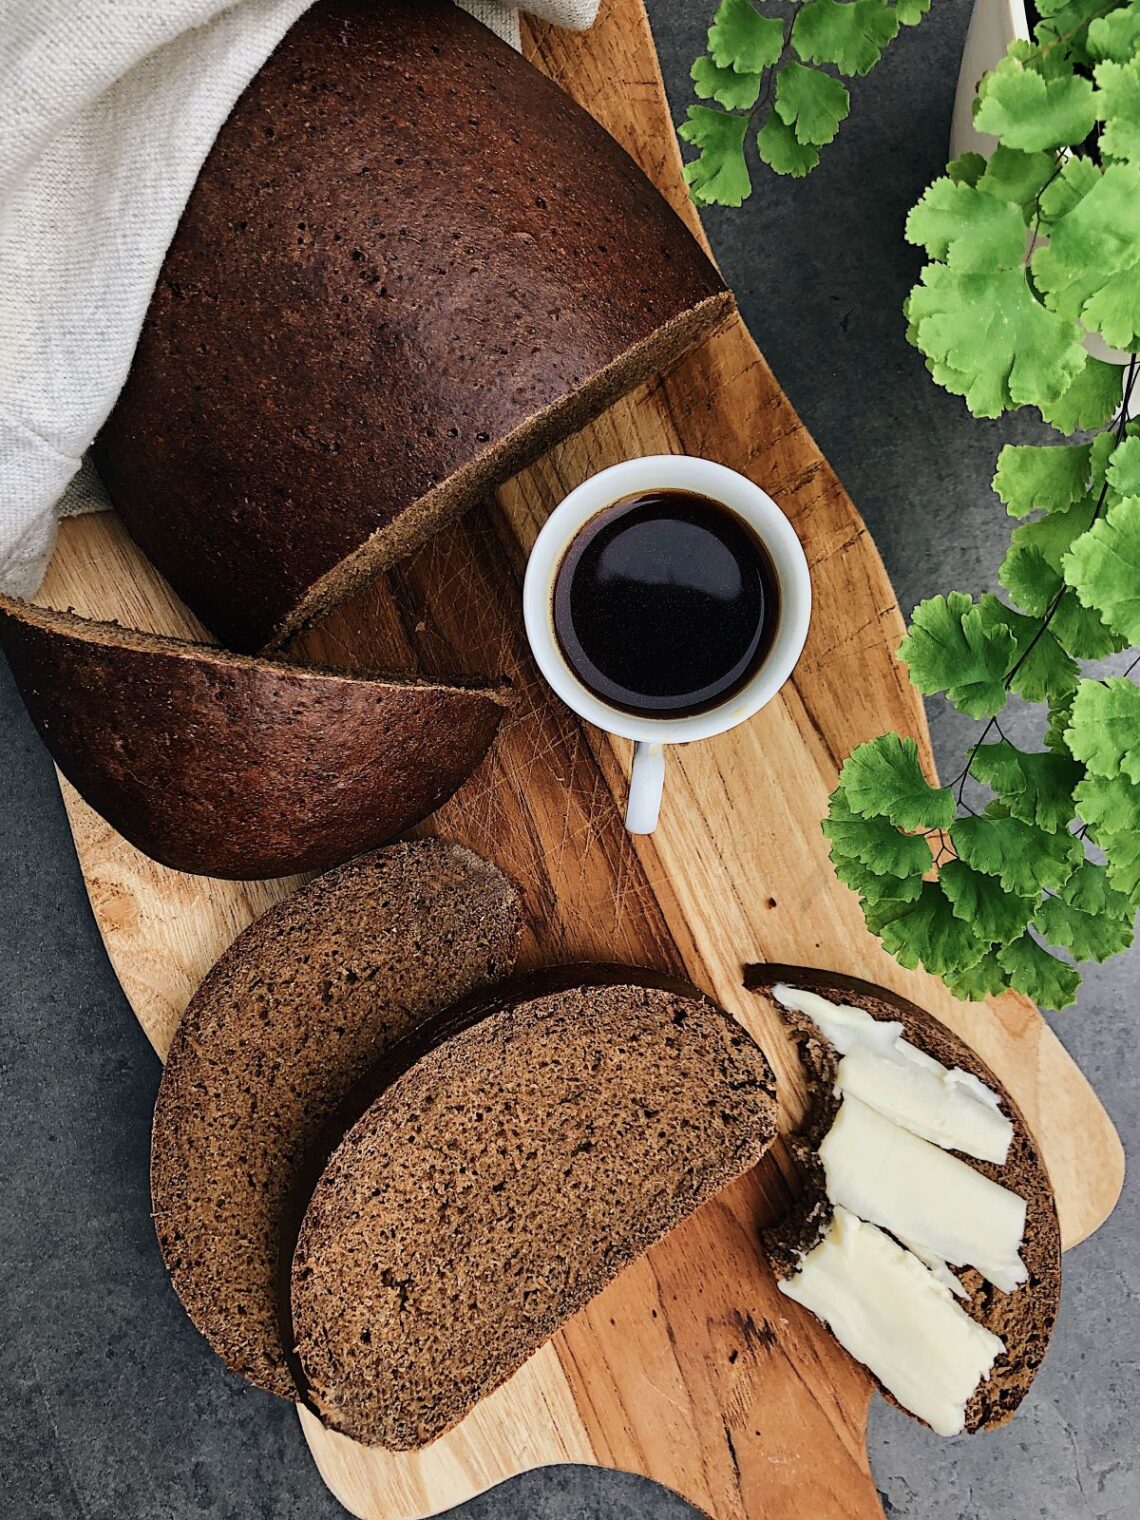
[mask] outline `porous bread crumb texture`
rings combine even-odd
[[[435,810],[468,778],[490,746],[509,699],[509,688],[491,683],[439,683],[404,677],[349,675],[234,654],[0,598],[0,638],[28,712],[59,768],[88,804],[138,849],[172,869],[223,878],[258,879],[324,869],[395,837]]]
[[[518,893],[501,872],[469,850],[434,839],[390,846],[319,877],[256,920],[220,958],[189,1005],[170,1049],[155,1110],[151,1166],[152,1201],[159,1243],[176,1289],[192,1320],[227,1364],[257,1386],[285,1398],[297,1398],[280,1334],[280,1227],[296,1179],[326,1124],[353,1085],[400,1038],[430,1015],[507,974],[513,965],[521,923]]]
[[[652,988],[620,985],[574,989],[499,1010],[429,1053],[381,1095],[336,1150],[309,1201],[294,1256],[292,1297],[295,1339],[312,1401],[324,1423],[366,1444],[401,1450],[422,1446],[444,1433],[505,1379],[624,1267],[765,1152],[775,1133],[774,1078],[762,1053],[741,1026],[715,1006]]]
[[[1021,1253],[1030,1278],[1012,1293],[1002,1293],[971,1267],[955,1271],[969,1296],[959,1302],[970,1316],[1003,1339],[1006,1349],[966,1405],[966,1431],[995,1429],[1013,1416],[1043,1360],[1060,1306],[1061,1242],[1053,1192],[1045,1166],[1022,1114],[987,1065],[939,1020],[907,1000],[885,993],[880,996],[866,984],[846,985],[839,977],[827,985],[817,980],[797,982],[789,970],[787,984],[807,986],[833,1001],[861,1008],[879,1021],[901,1020],[905,1039],[949,1067],[971,1072],[996,1093],[1014,1128],[1008,1160],[1003,1166],[954,1152],[963,1162],[1027,1199],[1026,1230]],[[768,997],[794,1037],[809,1078],[809,1110],[799,1133],[790,1140],[800,1170],[805,1190],[790,1214],[763,1238],[777,1277],[788,1278],[798,1270],[800,1254],[815,1245],[830,1225],[831,1210],[817,1148],[831,1126],[840,1104],[833,1091],[839,1054],[807,1016],[779,1005],[765,986],[755,988]],[[902,1407],[881,1384],[876,1384],[890,1403]]]
[[[563,90],[480,24],[443,0],[320,0],[299,19],[238,101],[205,163],[164,262],[126,384],[96,444],[97,463],[129,531],[205,625],[235,649],[274,647],[617,399],[665,367],[732,313],[733,301],[699,243],[622,148]]]

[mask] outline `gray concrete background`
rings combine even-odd
[[[0,1396],[6,1419],[0,1446],[0,1511],[7,1520],[311,1520],[343,1514],[319,1481],[291,1411],[226,1374],[185,1319],[164,1277],[148,1215],[146,1139],[159,1069],[111,973],[89,913],[51,769],[20,709],[5,670],[0,678],[5,796],[0,808]],[[746,208],[707,219],[723,268],[770,363],[869,521],[905,609],[934,590],[992,588],[1008,526],[987,485],[999,444],[1028,425],[978,422],[932,384],[904,337],[899,307],[919,264],[900,236],[905,211],[943,163],[956,62],[968,15],[968,0],[936,0],[933,17],[895,43],[874,75],[854,85],[854,114],[804,185],[764,178]],[[1048,1360],[1016,1422],[992,1437],[942,1442],[878,1402],[870,1426],[872,1463],[887,1513],[919,1520],[1120,1520],[1140,1514],[1139,1229],[1137,1188],[1130,1185],[1110,1224],[1067,1258],[1062,1317]],[[1087,975],[1078,1006],[1053,1022],[1104,1099],[1130,1149],[1138,1140],[1136,1008],[1140,959],[1135,952]],[[527,1477],[459,1511],[468,1520],[677,1519],[694,1513],[674,1497],[630,1477],[564,1469]],[[649,0],[667,79],[678,116],[713,0]],[[945,772],[955,769],[970,725],[932,707],[936,749]]]

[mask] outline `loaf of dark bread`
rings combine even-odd
[[[811,1250],[825,1232],[832,1218],[817,1148],[831,1126],[841,1101],[833,1094],[839,1055],[810,1018],[778,1003],[770,990],[779,983],[816,992],[828,1000],[862,1009],[878,1021],[901,1021],[905,1039],[946,1066],[971,1073],[999,1096],[1002,1109],[1014,1126],[1007,1162],[1001,1165],[960,1154],[965,1163],[1020,1195],[1028,1203],[1022,1254],[1029,1280],[1012,1292],[1000,1292],[971,1267],[956,1274],[969,1296],[960,1302],[969,1315],[1003,1340],[1006,1349],[966,1405],[965,1429],[970,1433],[1000,1426],[1011,1417],[1027,1391],[1045,1355],[1059,1307],[1061,1263],[1061,1243],[1054,1196],[1046,1168],[1022,1114],[993,1073],[968,1046],[936,1018],[906,998],[868,982],[832,972],[788,965],[762,964],[745,967],[745,985],[767,997],[796,1040],[809,1082],[809,1110],[799,1133],[788,1138],[804,1177],[805,1189],[798,1207],[765,1237],[765,1246],[778,1277],[789,1278],[797,1272],[801,1253]],[[897,1407],[902,1407],[880,1383],[880,1392]]]
[[[281,1222],[300,1170],[347,1092],[387,1049],[438,1009],[507,974],[513,965],[520,925],[519,896],[501,872],[468,850],[434,839],[391,846],[329,872],[278,904],[241,935],[210,972],[183,1015],[166,1062],[154,1117],[151,1181],[157,1235],[175,1287],[194,1322],[229,1366],[256,1385],[285,1398],[297,1397],[279,1327],[279,1263]]]
[[[99,467],[130,532],[207,626],[232,648],[252,650],[280,641],[685,350],[728,313],[732,301],[698,243],[624,151],[554,83],[448,0],[320,0],[296,24],[238,102],[206,162],[162,269],[128,381],[96,447]]]
[[[620,1270],[765,1152],[775,1133],[774,1077],[760,1049],[731,1017],[699,996],[639,983],[640,972],[624,968],[554,992],[506,997],[416,1057],[389,1082],[336,1149],[312,1193],[299,1233],[292,1269],[293,1335],[307,1400],[326,1424],[360,1441],[400,1450],[418,1447],[440,1436],[502,1382]]]
[[[134,845],[161,863],[183,871],[236,879],[274,877],[327,867],[397,836],[434,810],[468,778],[491,743],[510,695],[501,684],[444,684],[404,677],[346,675],[244,656],[76,617],[0,596],[0,641],[33,722],[61,771],[89,804]]]

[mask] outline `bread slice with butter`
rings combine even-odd
[[[885,1295],[900,1294],[896,1310],[877,1303],[870,1283],[861,1284],[864,1300],[839,1338],[862,1360],[877,1320],[890,1334],[925,1297],[942,1324],[943,1347],[956,1337],[957,1367],[973,1366],[979,1379],[961,1392],[961,1427],[970,1432],[996,1428],[1013,1415],[1041,1365],[1058,1311],[1060,1287],[1060,1234],[1051,1185],[1038,1149],[1017,1106],[979,1057],[943,1024],[908,999],[863,980],[809,968],[765,964],[745,967],[745,985],[770,1000],[796,1041],[808,1079],[809,1101],[805,1121],[789,1142],[805,1180],[801,1202],[763,1241],[774,1269],[790,1297],[822,1300],[828,1292],[803,1293],[805,1261],[837,1287],[830,1299],[836,1320],[844,1316],[842,1273],[870,1272],[877,1261]],[[879,1105],[867,1125],[879,1167],[888,1153],[878,1143],[886,1114],[908,1125],[905,1154],[913,1173],[901,1183],[913,1193],[923,1145],[936,1144],[939,1161],[931,1176],[966,1166],[978,1175],[980,1196],[993,1196],[993,1231],[1008,1238],[1011,1195],[1025,1204],[1017,1264],[987,1269],[1006,1284],[1001,1289],[973,1266],[951,1272],[945,1263],[914,1251],[898,1233],[833,1202],[837,1169],[824,1163],[843,1108],[860,1123],[866,1097]],[[903,1093],[884,1083],[872,1090],[858,1060],[837,1092],[843,1030],[833,1022],[831,1039],[808,1013],[789,1007],[780,986],[819,995],[830,1004],[861,1011],[884,1028],[901,1025],[901,1039],[914,1048],[916,1078]],[[924,1057],[941,1064],[944,1098],[923,1140],[913,1140]],[[954,1301],[960,1311],[1002,1345],[955,1329]],[[876,1178],[863,1195],[873,1204],[894,1203],[893,1189]],[[927,1218],[938,1216],[941,1182],[923,1202]],[[922,1417],[876,1377],[880,1389],[895,1406]],[[946,1435],[954,1431],[935,1416],[923,1420]],[[925,1388],[928,1409],[945,1408]],[[911,1320],[912,1345],[921,1320]],[[913,1288],[904,1308],[901,1295]]]
[[[326,1425],[367,1444],[405,1451],[440,1437],[516,1369],[623,1268],[764,1154],[775,1135],[774,1079],[763,1053],[737,1021],[693,990],[632,968],[578,968],[504,991],[457,1018],[449,1014],[435,1041],[421,1030],[404,1054],[386,1057],[376,1096],[331,1155],[304,1212],[292,1265],[292,1336],[306,1398]]]

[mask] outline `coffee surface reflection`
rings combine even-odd
[[[580,529],[559,564],[553,591],[553,625],[562,654],[581,682],[603,701],[632,715],[676,718],[701,713],[724,702],[747,684],[765,660],[779,619],[776,579],[764,548],[751,528],[731,510],[705,497],[683,491],[659,491],[628,497],[600,511]]]

